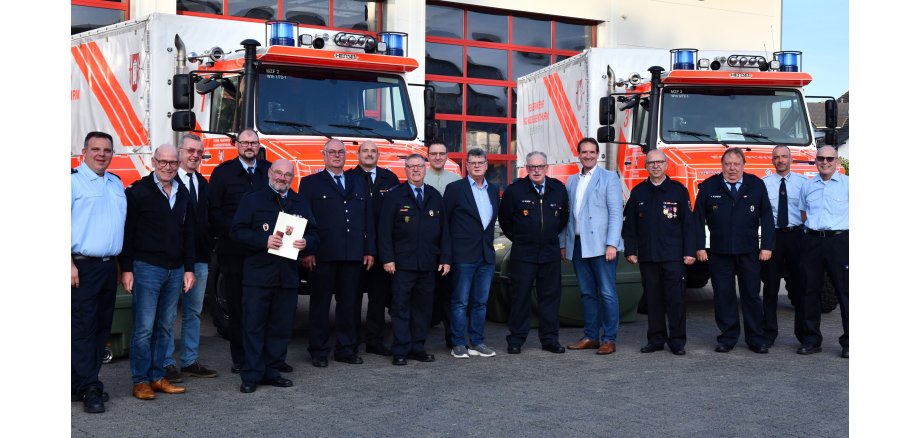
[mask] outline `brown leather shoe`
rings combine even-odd
[[[156,398],[155,394],[150,384],[146,382],[143,383],[135,384],[132,391],[134,397],[143,400],[151,400]]]
[[[585,338],[583,338],[576,343],[567,346],[568,349],[576,350],[593,349],[599,348],[600,343],[596,340],[592,340]]]
[[[601,343],[599,348],[596,354],[600,355],[604,355],[611,354],[616,351],[616,344],[611,341],[606,341]]]
[[[154,391],[166,393],[171,394],[175,394],[182,393],[186,392],[186,388],[178,386],[171,384],[166,378],[161,378],[159,381],[153,382],[150,386]]]

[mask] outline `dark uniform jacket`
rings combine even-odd
[[[183,267],[185,272],[194,272],[195,252],[195,220],[188,191],[182,184],[178,184],[174,207],[170,208],[169,201],[154,181],[155,175],[151,173],[126,188],[127,210],[125,225],[123,250],[119,258],[121,271],[133,273],[133,264],[136,259],[164,269],[174,269]]]
[[[231,226],[231,236],[247,254],[243,263],[242,284],[249,286],[286,288],[291,289],[299,287],[299,261],[268,253],[267,242],[270,235],[274,232],[276,221],[280,211],[290,214],[306,218],[308,222],[303,237],[307,242],[307,250],[318,248],[319,238],[316,229],[315,220],[308,202],[292,190],[287,191],[286,198],[283,202],[280,195],[271,188],[267,186],[257,191],[246,194],[241,200]],[[306,251],[300,251],[298,258],[306,255]]]
[[[451,264],[451,247],[450,236],[442,197],[436,189],[429,185],[425,185],[423,191],[423,204],[420,208],[417,203],[413,186],[408,183],[402,183],[384,196],[378,230],[379,257],[381,265],[395,261],[397,270],[436,271],[439,264]]]
[[[341,193],[333,177],[325,169],[301,179],[298,193],[309,202],[316,218],[316,223],[321,240],[319,248],[308,252],[315,255],[317,262],[346,261],[362,261],[365,255],[376,256],[376,226],[369,197],[369,190],[365,179],[354,173],[344,173],[345,194]]]
[[[667,262],[682,261],[684,256],[696,257],[697,244],[688,191],[684,185],[667,177],[657,187],[647,179],[633,188],[625,208],[623,234],[626,256],[638,255],[639,262]]]
[[[212,249],[213,249],[213,240],[209,230],[209,203],[208,199],[209,185],[207,181],[199,172],[194,172],[195,186],[198,192],[197,207],[193,202],[189,202],[193,207],[195,219],[195,263],[209,263]],[[176,178],[180,185],[185,186],[178,174]],[[179,168],[179,172],[184,171]]]
[[[371,182],[370,177],[370,173],[365,171],[359,166],[349,170],[344,173],[353,173],[364,179],[369,187],[369,191],[370,201],[372,205],[375,221],[379,220],[381,210],[383,202],[383,195],[400,184],[399,180],[395,173],[387,169],[378,166],[376,169],[376,175],[375,180]]]
[[[268,173],[271,163],[264,160],[258,160],[252,178],[237,157],[219,165],[215,168],[210,178],[209,209],[210,213],[209,222],[211,235],[220,239],[217,245],[217,253],[222,254],[232,254],[241,255],[246,251],[230,238],[230,227],[240,201],[244,194],[268,186]]]
[[[530,178],[525,177],[517,180],[506,189],[502,197],[498,219],[503,232],[513,243],[511,254],[511,260],[539,263],[553,262],[561,259],[560,252],[559,233],[565,229],[569,218],[567,190],[559,180],[547,177],[544,182],[542,199]]]
[[[771,205],[764,182],[752,174],[744,173],[742,183],[738,189],[737,198],[733,199],[721,173],[708,178],[700,184],[694,209],[696,228],[697,249],[705,249],[705,229],[707,225],[710,233],[710,251],[719,254],[741,254],[757,252],[761,249],[772,251],[775,247],[775,231]],[[758,227],[760,227],[761,239],[758,243]]]
[[[451,236],[452,262],[466,264],[479,263],[484,257],[484,263],[495,264],[495,251],[493,246],[494,234],[494,227],[499,209],[498,188],[490,183],[487,189],[493,212],[492,217],[484,230],[470,184],[468,176],[447,185],[443,197],[448,220],[448,226]]]

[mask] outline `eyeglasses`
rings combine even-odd
[[[646,161],[646,163],[649,167],[662,166],[668,161],[664,160],[655,160],[653,161]]]
[[[272,174],[277,177],[282,177],[286,179],[290,179],[294,177],[293,173],[285,173],[279,170],[274,170],[273,169]]]
[[[344,155],[346,154],[346,150],[342,149],[344,150],[327,150],[323,152],[326,154],[335,156]]]
[[[816,156],[816,162],[827,162],[829,163],[834,161],[838,157],[830,156]]]
[[[238,146],[249,147],[257,147],[261,144],[257,141],[237,141]]]
[[[203,149],[182,148],[180,149],[186,151],[187,154],[192,155],[203,155]]]
[[[415,165],[405,165],[406,169],[415,170],[419,170],[425,168],[425,165],[423,164],[419,164]]]
[[[545,165],[526,165],[527,170],[534,171],[540,171],[545,170],[547,166]]]
[[[477,167],[486,165],[488,163],[485,161],[468,161],[467,164],[468,166],[473,167]]]
[[[172,168],[177,167],[179,163],[178,161],[169,161],[159,160],[155,158],[153,158],[153,160],[158,167],[163,168],[171,167]]]

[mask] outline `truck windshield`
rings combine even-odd
[[[293,67],[272,67],[259,70],[256,98],[258,131],[270,134],[346,136],[414,140],[417,133],[404,82],[399,76],[369,72],[297,68]]]
[[[720,89],[689,87],[665,88],[662,93],[660,136],[664,142],[693,144],[719,142],[730,143],[810,145],[810,126],[801,96],[796,90],[760,89]]]

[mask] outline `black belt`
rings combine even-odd
[[[97,261],[106,262],[114,258],[114,256],[99,257],[85,256],[81,254],[72,254],[72,260],[76,261],[78,260],[82,260]]]
[[[807,228],[805,230],[805,234],[812,235],[818,237],[831,237],[839,235],[844,235],[848,234],[848,230],[815,230]]]
[[[779,233],[786,233],[795,231],[797,232],[801,232],[803,227],[801,226],[791,226],[793,227],[777,228],[776,227],[776,232]]]

